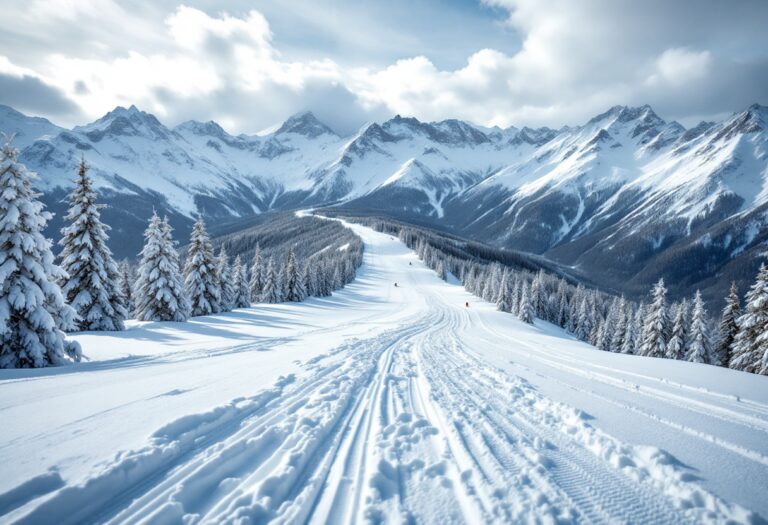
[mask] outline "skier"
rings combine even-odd
[[[465,302],[465,307],[469,308],[467,307],[469,307],[469,303],[467,302]]]
[[[394,284],[394,287],[398,287],[398,285],[396,281]]]

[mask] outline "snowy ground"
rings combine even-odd
[[[664,523],[756,521],[768,515],[768,388],[766,378],[701,365],[603,353],[573,339],[546,322],[530,327],[477,301],[458,286],[443,283],[394,238],[353,225],[366,243],[365,262],[355,282],[332,298],[291,305],[265,305],[185,323],[135,323],[124,334],[79,334],[90,363],[55,369],[0,372],[0,523],[261,523],[271,520],[293,523],[421,522],[425,523],[547,521]]]

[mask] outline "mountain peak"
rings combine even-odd
[[[315,117],[311,111],[302,111],[288,118],[274,134],[296,133],[310,138],[315,138],[321,135],[326,134],[336,135],[334,131]]]

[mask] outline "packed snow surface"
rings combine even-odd
[[[760,522],[768,511],[768,382],[766,378],[710,366],[605,353],[577,341],[546,322],[527,325],[439,279],[395,238],[353,225],[366,244],[365,260],[356,281],[332,297],[295,304],[263,305],[181,323],[133,323],[125,333],[76,335],[90,361],[79,365],[39,370],[0,370],[0,523],[46,524],[123,523],[358,523],[365,522],[469,523],[516,522],[645,523]]]

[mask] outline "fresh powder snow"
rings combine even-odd
[[[395,237],[349,224],[365,243],[364,261],[354,281],[328,298],[312,298],[300,303],[263,304],[179,323],[127,321],[127,331],[74,333],[88,361],[52,369],[0,370],[0,465],[0,523],[339,523],[384,522],[453,523],[567,522],[590,523],[689,523],[758,522],[768,515],[768,383],[764,377],[702,364],[601,352],[538,318],[530,325],[465,292],[454,280],[446,284]]]

